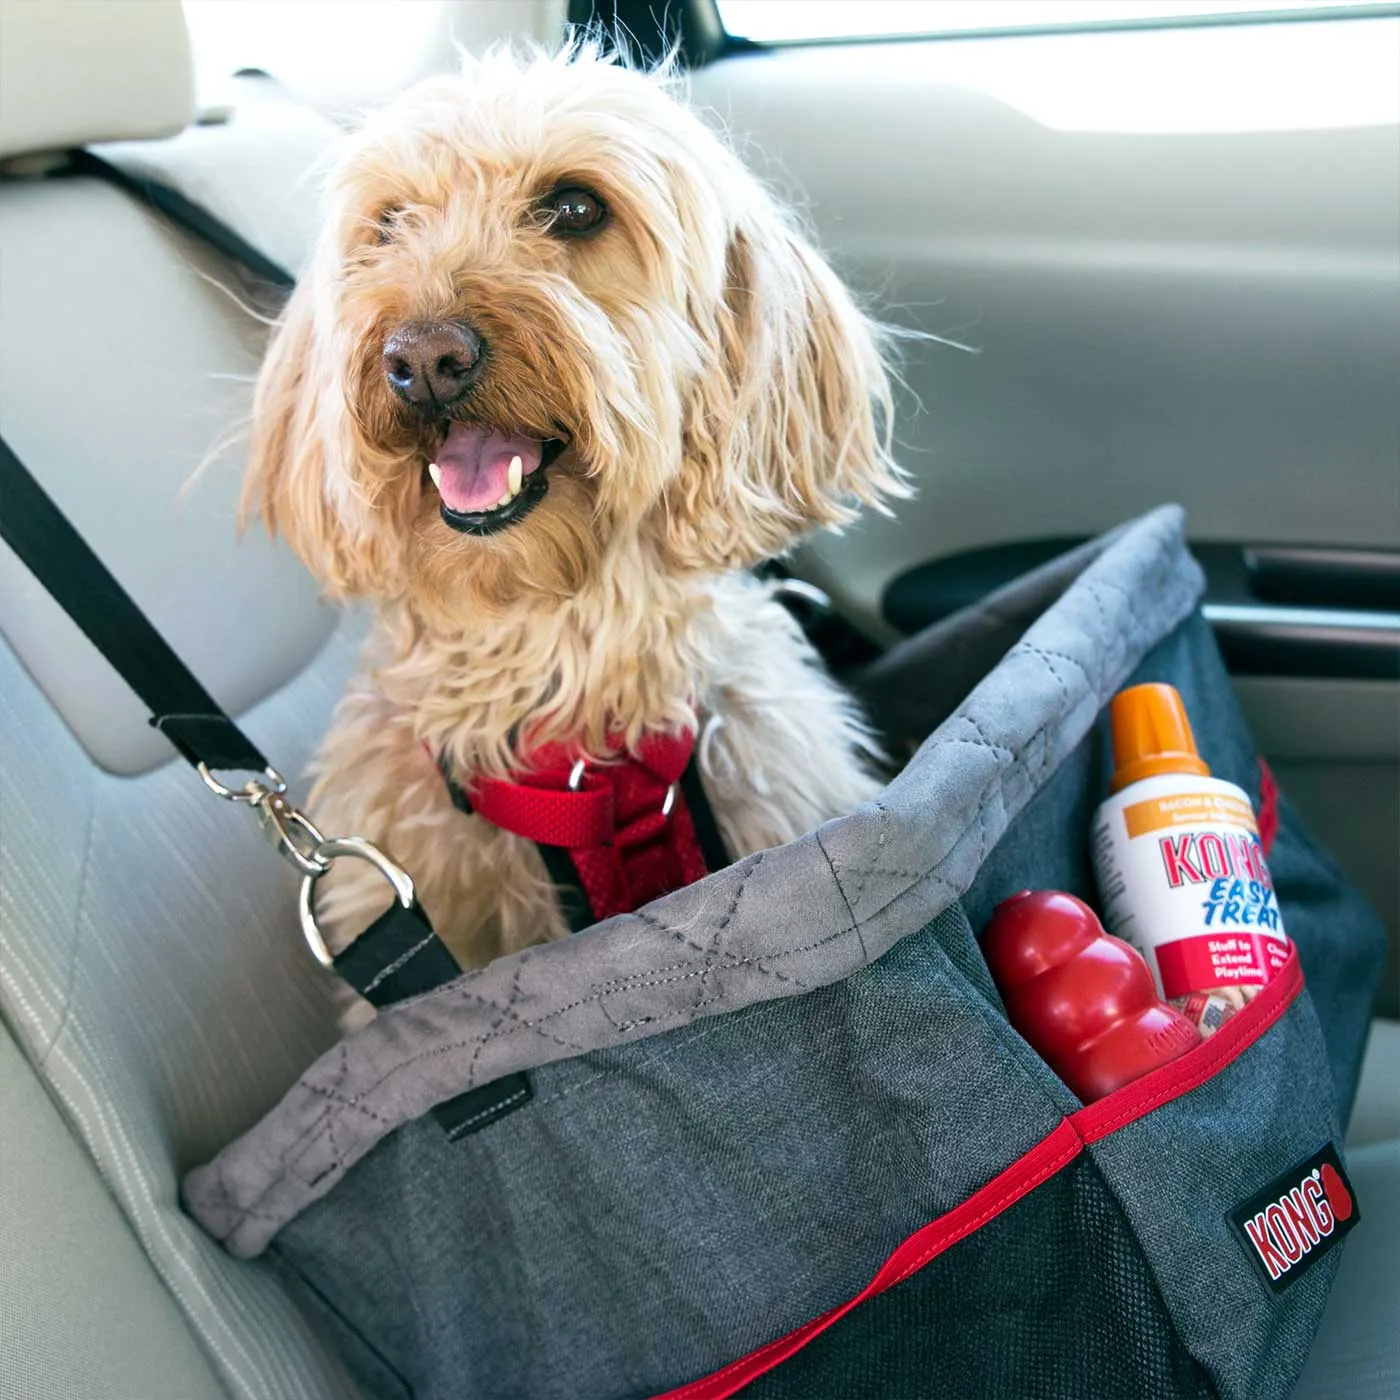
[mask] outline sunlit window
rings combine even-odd
[[[882,36],[939,35],[1165,23],[1255,18],[1282,13],[1294,19],[1311,12],[1330,17],[1341,11],[1374,12],[1377,6],[1352,0],[717,0],[727,33],[765,43]]]
[[[434,54],[451,52],[445,7],[436,0],[265,0],[183,0],[191,38],[199,93],[204,100],[219,100],[225,80],[238,69],[257,68],[268,72],[301,100],[327,109],[387,100],[430,66]]]

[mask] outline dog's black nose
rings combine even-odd
[[[382,360],[387,379],[394,392],[409,403],[447,405],[459,399],[471,385],[479,370],[483,352],[481,338],[463,322],[407,323],[396,329],[385,342]]]

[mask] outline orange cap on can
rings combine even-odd
[[[1135,782],[1148,777],[1174,773],[1210,776],[1210,769],[1199,756],[1182,699],[1173,685],[1154,683],[1135,686],[1114,695],[1110,712],[1115,770],[1110,790],[1115,793]]]

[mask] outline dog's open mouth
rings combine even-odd
[[[548,491],[547,469],[566,445],[561,439],[540,440],[476,423],[454,421],[448,425],[445,438],[427,472],[439,494],[441,519],[450,527],[466,534],[484,535],[495,533],[526,518]]]

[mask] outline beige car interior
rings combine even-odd
[[[25,1400],[345,1400],[356,1392],[339,1365],[290,1305],[270,1265],[230,1259],[179,1210],[178,1179],[257,1119],[336,1034],[329,989],[296,932],[295,874],[276,859],[248,813],[214,799],[146,721],[142,706],[5,546],[0,546],[0,1396]],[[265,328],[247,309],[257,294],[242,272],[109,182],[63,171],[65,150],[92,145],[114,164],[179,188],[292,271],[302,263],[317,222],[317,178],[342,129],[267,77],[239,77],[218,110],[197,112],[188,38],[179,0],[0,0],[0,431],[182,657],[287,775],[301,774],[354,661],[358,619],[323,605],[296,559],[258,533],[235,533],[244,423]],[[1378,1020],[1351,1137],[1350,1168],[1367,1221],[1350,1241],[1301,1397],[1374,1395],[1377,1376],[1400,1387],[1394,1308],[1400,1241],[1400,1023]],[[803,131],[804,78],[797,60],[729,58],[697,77],[696,91],[822,194],[822,236],[864,276],[885,256],[866,222],[829,218],[852,191],[821,186],[820,132]],[[814,546],[809,570],[857,616],[870,615],[876,556],[892,557],[878,533]],[[455,4],[454,35],[471,47],[529,28],[546,42],[562,32],[564,3]],[[955,504],[983,488],[959,445],[977,430],[952,409]],[[924,456],[926,529],[946,541],[959,516],[936,526],[938,458]],[[912,140],[966,99],[935,80]],[[843,101],[849,130],[840,159],[858,163],[863,117]],[[1010,130],[1011,160],[1036,159],[1028,134]],[[908,281],[919,257],[895,251],[892,264]],[[967,230],[962,255],[975,256],[980,230]],[[917,362],[916,374],[940,372],[942,358]],[[873,140],[877,85],[866,90]],[[936,442],[936,419],[917,430]]]

